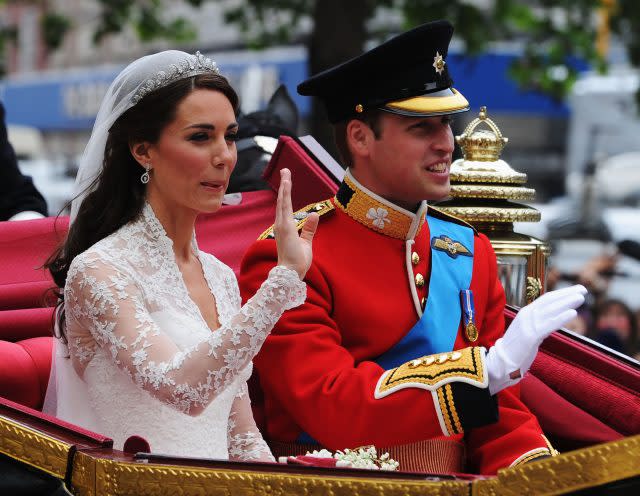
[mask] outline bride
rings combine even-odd
[[[238,96],[210,59],[177,51],[166,51],[138,59],[123,70],[108,89],[82,159],[76,185],[80,194],[73,200],[68,238],[46,265],[62,292],[57,321],[58,337],[45,409],[59,418],[114,438],[115,447],[121,449],[127,437],[136,434],[148,440],[153,451],[172,455],[271,461],[272,457],[253,420],[246,382],[252,371],[252,360],[282,312],[303,303],[307,292],[302,280],[311,262],[311,244],[318,216],[308,219],[299,237],[292,217],[290,171],[283,170],[278,196],[275,221],[279,260],[255,295],[242,307],[234,272],[213,256],[199,250],[193,231],[197,214],[219,210],[236,158]]]

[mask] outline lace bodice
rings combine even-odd
[[[167,423],[179,436],[164,434],[174,440],[166,449],[155,449],[159,440],[150,441],[153,450],[194,456],[194,453],[178,453],[174,448],[196,420],[211,429],[202,416],[217,424],[215,435],[227,438],[229,453],[237,458],[259,458],[266,448],[253,422],[245,382],[251,372],[251,361],[282,312],[302,303],[305,297],[305,286],[294,271],[280,266],[274,268],[256,294],[242,307],[236,279],[231,269],[211,255],[199,251],[194,236],[192,246],[200,261],[206,281],[215,299],[220,327],[212,332],[189,294],[173,254],[172,243],[148,203],[139,218],[123,227],[74,259],[69,271],[65,288],[66,329],[70,359],[76,372],[89,386],[92,406],[102,426],[112,430],[122,430],[119,422],[130,423],[136,415],[145,417],[138,427],[146,432],[155,432],[143,426],[155,425],[164,432]],[[197,435],[193,440],[194,444],[214,441]],[[127,435],[143,433],[131,431]],[[113,436],[114,432],[101,432]]]

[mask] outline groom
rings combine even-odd
[[[583,302],[583,287],[549,294],[523,310],[505,334],[504,329],[505,294],[497,276],[496,258],[488,239],[470,226],[427,205],[424,200],[440,200],[449,194],[449,169],[454,145],[450,124],[451,115],[468,110],[468,102],[451,84],[446,58],[453,29],[448,22],[438,20],[405,33],[352,60],[313,77],[299,85],[298,93],[320,97],[334,126],[337,145],[348,171],[335,197],[302,209],[321,215],[314,243],[314,260],[306,276],[308,295],[305,304],[284,314],[255,360],[265,398],[266,434],[275,455],[298,454],[323,446],[333,450],[373,444],[398,460],[403,471],[494,473],[501,468],[554,454],[536,420],[520,400],[518,382],[535,357],[539,343]],[[242,265],[240,283],[244,298],[252,295],[278,259],[270,229],[248,250]]]

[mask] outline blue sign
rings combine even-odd
[[[86,130],[91,128],[103,96],[109,85],[124,66],[113,66],[108,69],[90,69],[53,76],[45,74],[31,80],[5,80],[0,87],[0,97],[5,104],[8,123],[32,126],[44,130]],[[470,57],[450,52],[447,62],[455,79],[455,85],[469,101],[474,110],[485,104],[492,113],[525,113],[537,115],[564,116],[569,112],[566,105],[540,93],[522,91],[507,76],[508,65],[518,56],[514,53],[491,53]],[[221,54],[216,58],[221,69],[241,95],[241,103],[252,98],[257,105],[264,105],[279,83],[285,84],[303,116],[307,116],[311,108],[311,99],[297,94],[296,87],[308,74],[306,55],[302,46],[295,49],[273,49],[262,52],[248,52],[240,56]],[[251,68],[260,67],[262,76],[267,79],[260,86],[265,94],[257,95],[243,95],[242,90]]]
[[[74,72],[58,76],[44,76],[39,79],[24,81],[7,81],[2,85],[1,97],[6,108],[8,123],[32,126],[44,130],[82,130],[92,128],[100,103],[110,84],[120,70],[112,68],[108,71],[92,71]]]

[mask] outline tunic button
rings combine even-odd
[[[421,306],[424,311],[425,308],[426,299],[424,296],[421,300]]]
[[[415,265],[419,264],[420,260],[420,259],[419,255],[415,252],[413,252],[411,256],[411,260],[413,265]]]
[[[423,287],[425,282],[423,277],[422,274],[416,274],[415,279],[415,283],[418,288],[422,288]]]

